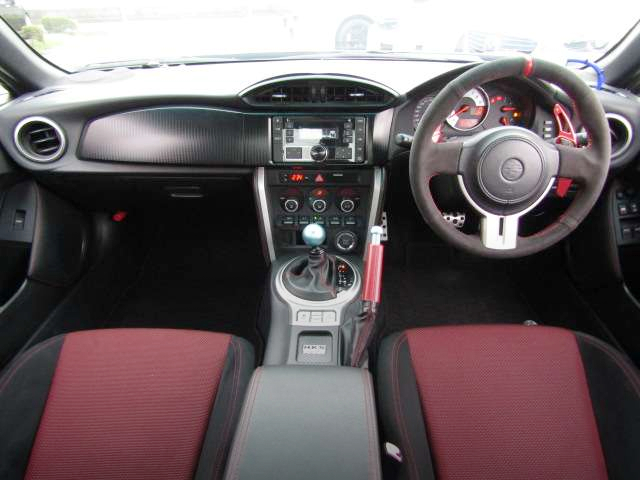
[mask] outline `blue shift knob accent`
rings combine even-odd
[[[304,228],[302,232],[302,237],[305,244],[311,247],[315,247],[319,246],[323,244],[326,238],[326,233],[324,227],[318,224],[312,223]]]

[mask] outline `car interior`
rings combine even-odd
[[[257,479],[638,480],[640,473],[640,30],[637,24],[598,58],[575,66],[518,50],[490,55],[432,55],[350,50],[331,52],[228,58],[195,58],[159,63],[100,64],[72,71],[64,70],[3,19],[0,23],[0,82],[9,96],[0,109],[0,479]]]

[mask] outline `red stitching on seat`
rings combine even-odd
[[[258,389],[260,378],[262,374],[262,369],[258,368],[255,373],[248,393],[246,409],[242,418],[241,419],[243,423],[239,426],[241,430],[238,436],[237,442],[239,446],[235,458],[230,459],[232,462],[229,466],[229,478],[234,479],[239,477],[238,467],[241,463],[248,436],[248,431]]]
[[[6,372],[3,383],[0,386],[0,395],[8,385],[13,377],[21,366],[22,366],[37,353],[44,349],[59,338],[58,336],[49,339],[33,347],[23,354],[19,360]]]
[[[398,360],[399,348],[401,343],[406,342],[407,338],[405,332],[398,337],[394,343],[392,354],[392,369],[391,373],[392,377],[393,394],[392,396],[394,405],[396,420],[401,429],[402,440],[406,449],[407,459],[411,469],[409,470],[410,478],[419,479],[418,472],[412,445],[409,439],[408,433],[404,422],[405,416],[401,405],[399,389]]]
[[[232,385],[232,390],[233,394],[230,414],[227,416],[223,430],[223,440],[219,447],[214,465],[213,479],[217,479],[220,472],[224,456],[229,437],[231,426],[231,420],[235,415],[237,404],[239,373],[241,371],[242,359],[242,350],[236,343],[235,339],[232,337],[230,344],[234,352],[234,373]]]
[[[608,346],[584,334],[581,338],[608,356],[623,372],[630,382],[637,396],[640,397],[640,380],[636,372],[631,368],[618,351],[612,349]]]

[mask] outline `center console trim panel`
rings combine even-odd
[[[334,299],[323,301],[310,301],[297,297],[289,292],[285,287],[282,278],[286,269],[297,258],[294,258],[284,264],[277,273],[275,284],[277,294],[290,306],[290,315],[289,324],[295,326],[316,327],[325,327],[340,326],[344,312],[352,302],[356,300],[360,292],[361,278],[359,270],[350,262],[346,258],[337,257],[337,259],[346,263],[350,266],[354,273],[354,283],[349,289],[338,292],[337,297]],[[298,311],[310,311],[318,312],[335,312],[334,321],[302,321],[298,319]]]

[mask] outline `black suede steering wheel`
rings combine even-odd
[[[438,93],[418,125],[411,148],[409,171],[413,196],[424,219],[436,233],[458,248],[477,255],[495,258],[511,258],[529,255],[547,248],[564,238],[578,226],[595,204],[604,186],[609,168],[611,149],[608,124],[601,103],[588,85],[568,69],[550,62],[518,57],[491,61],[472,68],[452,81]],[[488,129],[463,140],[438,143],[434,135],[465,93],[476,86],[499,79],[518,76],[542,79],[563,89],[574,103],[574,113],[578,115],[589,137],[588,146],[580,148],[570,145],[549,143],[529,130],[514,126],[504,126]],[[468,202],[481,216],[480,235],[467,235],[445,221],[431,194],[430,181],[435,175],[455,175]],[[519,218],[528,212],[544,199],[557,178],[568,178],[579,185],[578,193],[565,213],[552,224],[534,235],[523,237],[518,235]]]

